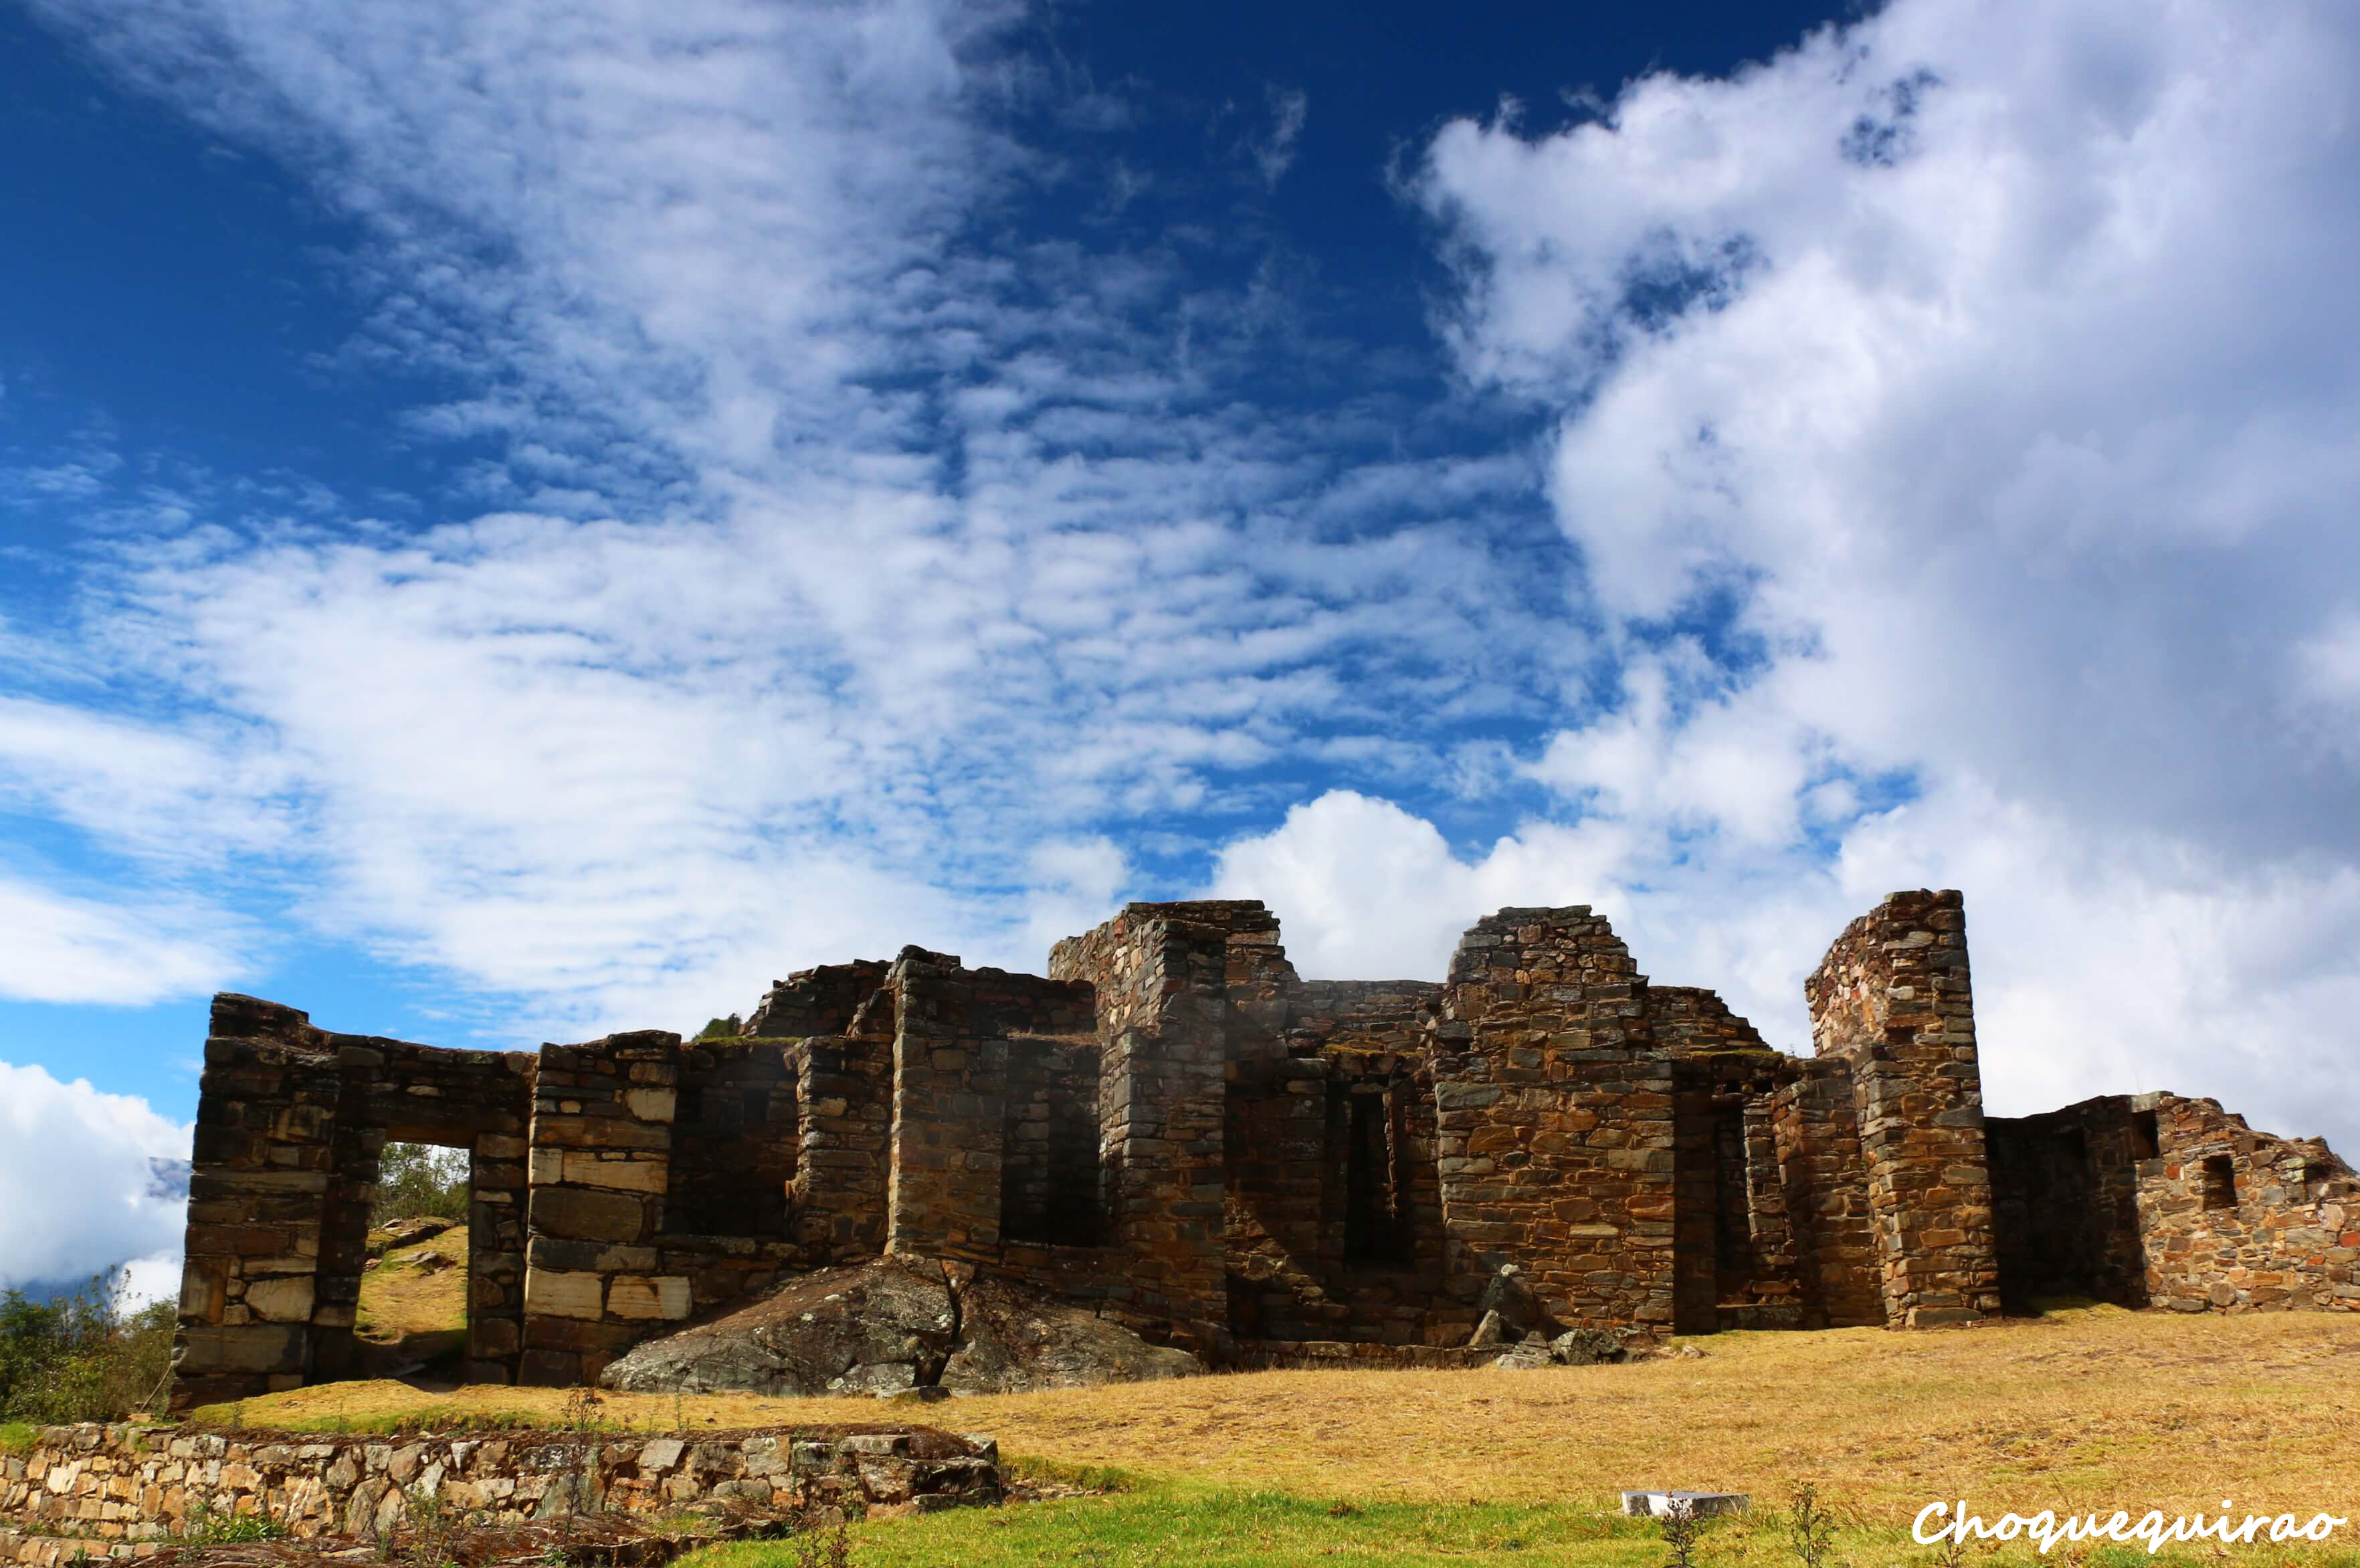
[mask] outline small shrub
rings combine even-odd
[[[792,1539],[795,1552],[794,1568],[848,1568],[853,1555],[845,1517],[839,1512],[825,1525],[816,1513],[808,1514]]]
[[[154,1410],[165,1391],[177,1306],[167,1300],[135,1309],[129,1302],[125,1276],[118,1267],[95,1276],[76,1294],[38,1302],[13,1289],[0,1294],[0,1416],[38,1424],[114,1420]]]
[[[409,1543],[402,1559],[413,1568],[449,1568],[456,1562],[456,1545],[464,1522],[458,1510],[446,1504],[436,1491],[421,1485],[405,1494],[405,1513],[409,1529]]]
[[[1837,1526],[1819,1503],[1814,1483],[1799,1481],[1790,1488],[1790,1504],[1786,1523],[1787,1535],[1795,1555],[1805,1568],[1822,1568],[1828,1561]]]
[[[1660,1532],[1669,1552],[1664,1568],[1694,1568],[1696,1548],[1703,1527],[1691,1504],[1686,1498],[1670,1498],[1666,1510],[1659,1519]]]
[[[285,1524],[260,1510],[244,1514],[220,1512],[202,1501],[188,1513],[180,1539],[182,1545],[196,1547],[274,1541],[285,1539],[289,1533]]]

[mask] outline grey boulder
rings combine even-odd
[[[607,1367],[599,1381],[612,1390],[634,1392],[747,1392],[781,1396],[836,1394],[890,1397],[925,1387],[972,1395],[1154,1379],[1201,1374],[1204,1365],[1186,1352],[1152,1345],[1120,1325],[1022,1287],[975,1274],[972,1266],[897,1257],[800,1276],[745,1307],[638,1345]]]

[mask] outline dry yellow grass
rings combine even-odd
[[[1790,1479],[1811,1478],[1868,1524],[1898,1525],[1936,1497],[1966,1497],[1985,1516],[2043,1508],[2217,1512],[2223,1497],[2242,1510],[2360,1513],[2360,1316],[2295,1314],[2197,1319],[2095,1309],[1954,1332],[1728,1333],[1699,1341],[1706,1358],[1533,1372],[1280,1372],[972,1399],[895,1414],[998,1437],[1005,1452],[1074,1464],[1114,1465],[1179,1482],[1374,1500],[1603,1503],[1619,1486],[1699,1486],[1782,1497]],[[243,1406],[246,1424],[314,1424],[422,1410],[519,1411],[558,1421],[565,1390],[477,1387],[442,1394],[375,1382],[301,1389]],[[880,1407],[844,1400],[713,1396],[684,1399],[686,1424],[730,1427],[877,1419]],[[608,1396],[601,1416],[633,1428],[673,1426],[671,1396]]]
[[[388,1251],[378,1266],[364,1274],[355,1328],[360,1338],[420,1358],[456,1348],[464,1342],[467,1309],[469,1234],[464,1223],[424,1241]],[[429,1272],[421,1266],[421,1258],[432,1252],[450,1259],[452,1266]]]

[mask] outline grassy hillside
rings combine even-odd
[[[2182,1513],[2329,1511],[2354,1519],[2331,1549],[2181,1547],[2160,1561],[2360,1564],[2360,1314],[2177,1318],[2092,1308],[1956,1332],[1732,1333],[1699,1341],[1704,1358],[1528,1372],[1282,1372],[957,1401],[909,1415],[999,1439],[1005,1453],[1051,1470],[1111,1465],[1137,1477],[1129,1493],[871,1526],[858,1534],[863,1563],[1295,1563],[1339,1556],[1360,1563],[1484,1563],[1654,1565],[1664,1558],[1650,1532],[1610,1517],[1623,1486],[1738,1490],[1777,1504],[1795,1480],[1814,1481],[1849,1527],[1841,1543],[1853,1568],[1934,1560],[1905,1539],[1908,1521],[1927,1501],[1964,1497],[1984,1518],[2041,1509]],[[560,1420],[563,1391],[486,1387],[438,1396],[382,1383],[300,1389],[240,1407],[246,1424],[332,1426],[438,1409]],[[678,1403],[684,1422],[734,1427],[845,1418],[847,1401],[710,1397]],[[1761,1515],[1710,1535],[1705,1562],[1790,1563],[1775,1519]],[[672,1428],[672,1398],[612,1396],[601,1409],[617,1425]],[[2150,1562],[2142,1549],[2058,1547],[2048,1562]],[[793,1559],[746,1547],[715,1568],[773,1568]]]
[[[355,1327],[372,1367],[390,1368],[422,1363],[431,1370],[453,1361],[464,1353],[467,1315],[468,1229],[464,1223],[411,1245],[383,1247],[377,1266],[364,1274]]]

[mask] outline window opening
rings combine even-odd
[[[2207,1210],[2233,1209],[2235,1204],[2234,1167],[2231,1156],[2207,1156],[2202,1162],[2200,1179],[2202,1207]]]

